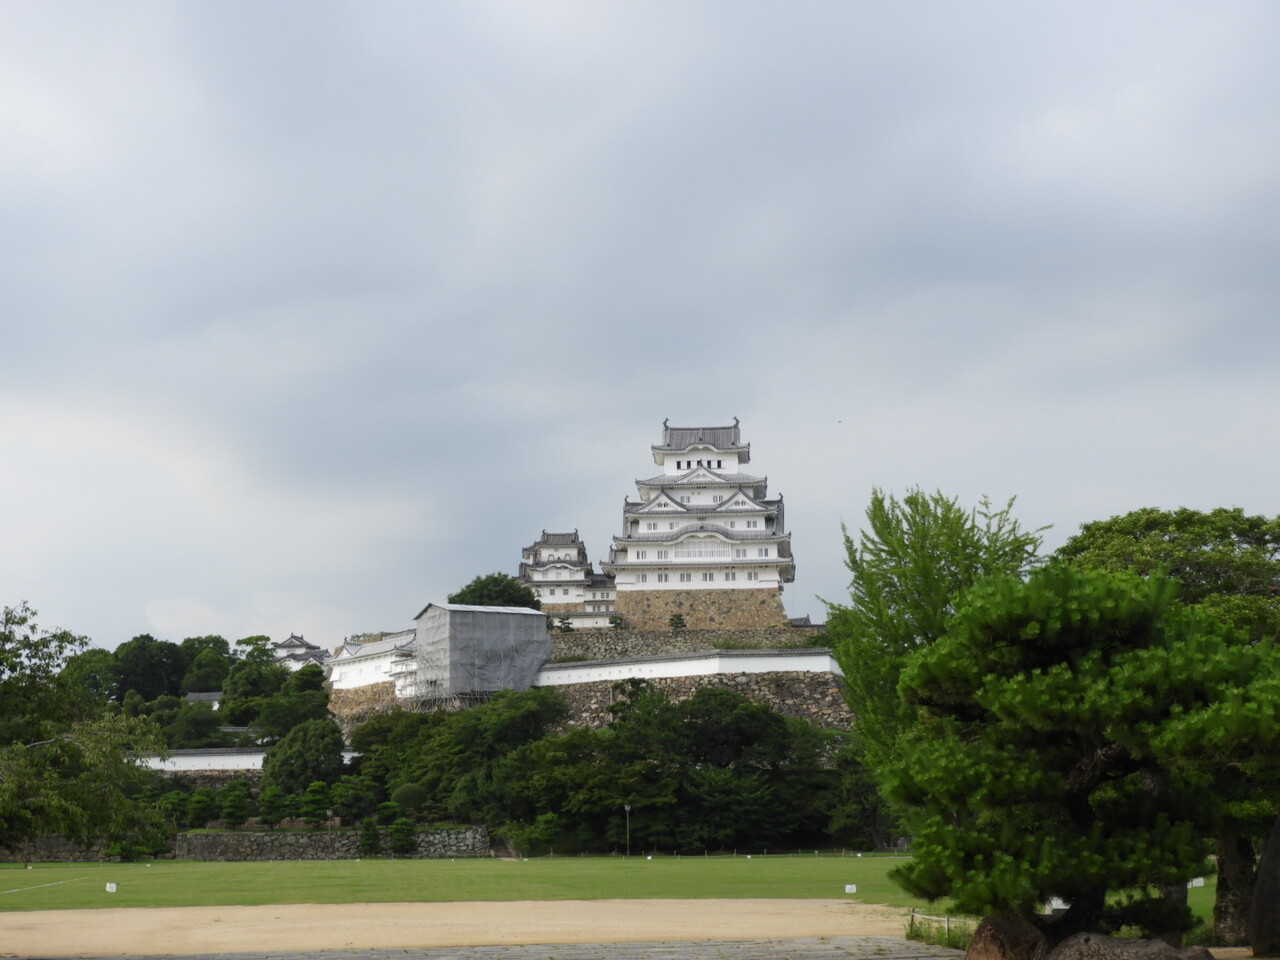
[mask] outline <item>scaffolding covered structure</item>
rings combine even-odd
[[[551,646],[544,612],[526,608],[430,603],[416,616],[417,697],[424,700],[467,700],[502,690],[525,690],[531,685],[536,673],[550,656]]]

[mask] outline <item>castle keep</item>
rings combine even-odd
[[[794,580],[795,566],[781,498],[769,499],[766,478],[741,469],[751,461],[751,446],[742,442],[737,418],[729,427],[674,427],[664,420],[662,441],[650,449],[659,474],[636,481],[637,499],[625,499],[620,533],[614,536],[608,558],[599,574],[593,571],[578,533],[546,533],[523,552],[519,577],[535,591],[549,614],[568,617],[575,628],[602,627],[614,616],[633,630],[663,630],[677,614],[691,630],[736,630],[785,626],[787,622],[781,598],[783,585]]]

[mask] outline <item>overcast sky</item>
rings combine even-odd
[[[1280,4],[1261,2],[601,2],[3,2],[0,23],[0,604],[32,603],[44,625],[70,628],[108,649],[143,631],[161,638],[299,634],[330,648],[353,632],[405,628],[418,611],[483,572],[516,572],[520,550],[545,530],[580,530],[593,560],[604,559],[635,479],[651,475],[662,425],[722,425],[739,416],[755,471],[785,496],[799,574],[783,595],[790,615],[825,616],[820,600],[848,596],[839,525],[859,526],[872,487],[940,489],[968,503],[1017,495],[1016,515],[1057,544],[1084,523],[1150,505],[1279,514]]]

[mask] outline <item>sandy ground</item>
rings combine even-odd
[[[334,904],[136,909],[104,909],[0,913],[0,957],[99,955],[143,955],[267,951],[517,944],[750,939],[837,936],[902,936],[905,912],[895,908],[855,904],[845,900],[754,900],[643,900]]]

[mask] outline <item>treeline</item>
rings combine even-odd
[[[601,729],[563,729],[569,711],[563,697],[550,687],[497,693],[490,701],[466,711],[422,713],[399,711],[376,718],[355,731],[351,745],[359,754],[344,767],[341,740],[330,720],[302,723],[267,751],[260,788],[238,780],[219,791],[170,789],[158,799],[175,823],[192,829],[217,819],[232,829],[251,821],[262,828],[300,819],[316,827],[332,814],[376,844],[379,824],[407,837],[423,823],[480,823],[521,853],[626,850],[702,850],[806,847],[869,842],[848,813],[847,790],[865,784],[847,765],[840,737],[804,721],[787,718],[730,690],[708,688],[679,703],[642,682],[620,683],[611,721]]]
[[[83,698],[89,709],[151,719],[159,728],[169,748],[226,747],[276,743],[298,724],[328,716],[328,697],[323,669],[313,664],[294,672],[274,661],[269,638],[262,636],[247,637],[233,645],[221,636],[198,636],[174,643],[143,634],[123,643],[114,651],[90,648],[69,657],[61,673],[62,679]],[[189,693],[221,693],[218,709],[206,701],[185,699]]]

